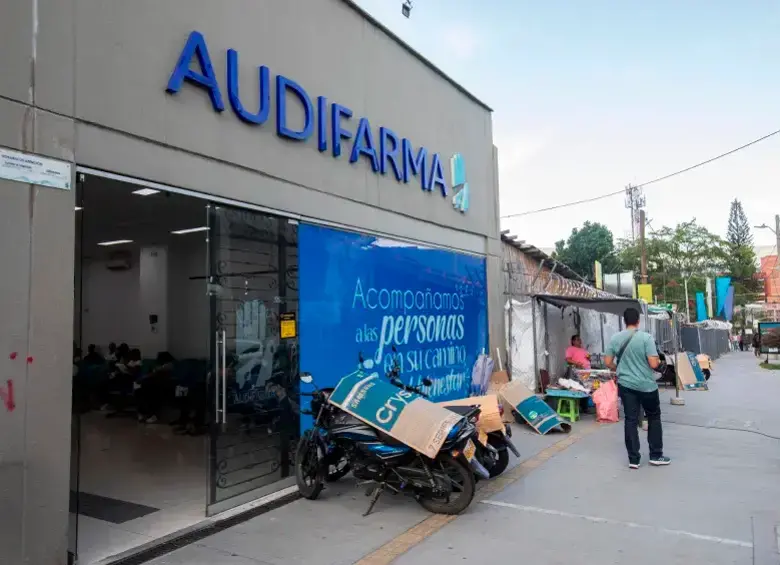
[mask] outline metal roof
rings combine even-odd
[[[487,111],[493,112],[493,109],[444,72],[429,60],[404,41],[360,6],[353,0],[341,0],[347,5],[364,17],[368,21],[383,32],[430,69],[453,86],[464,95]]]
[[[643,310],[640,302],[636,299],[618,297],[608,298],[597,298],[575,297],[559,295],[550,295],[540,294],[535,296],[540,301],[548,303],[559,308],[572,307],[583,308],[617,316],[621,316],[627,308],[634,308],[641,312]]]
[[[543,251],[532,245],[527,243],[523,240],[518,240],[516,235],[511,235],[509,230],[501,230],[501,241],[506,243],[517,249],[526,255],[539,261],[543,261],[544,265],[551,269],[555,267],[555,272],[566,278],[584,282],[590,286],[590,282],[563,263],[551,257]]]

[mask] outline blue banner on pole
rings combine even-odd
[[[724,316],[727,321],[732,321],[734,308],[735,289],[733,285],[728,287],[728,291],[725,302],[724,311]]]
[[[715,317],[725,315],[726,300],[728,295],[728,290],[731,284],[731,277],[717,277],[715,281],[716,293],[716,301],[717,307],[715,313]]]
[[[301,223],[299,231],[300,368],[313,374],[319,387],[335,387],[342,376],[357,370],[359,355],[372,360],[376,371],[383,376],[393,366],[393,346],[397,349],[402,381],[419,387],[425,377],[434,382],[427,392],[433,402],[462,398],[470,394],[473,367],[479,354],[488,348],[486,266],[484,258],[371,236]]]
[[[697,321],[701,322],[708,319],[708,314],[706,305],[704,292],[696,292],[696,307]]]

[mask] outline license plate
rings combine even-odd
[[[463,454],[467,461],[471,461],[475,456],[476,448],[475,444],[469,439],[465,447],[464,446]]]

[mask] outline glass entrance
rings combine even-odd
[[[211,370],[208,381],[212,418],[208,515],[214,514],[244,503],[294,483],[292,462],[299,433],[298,388],[298,292],[297,222],[247,210],[211,204],[207,208],[209,232],[207,253],[208,291],[210,299],[211,347]]]

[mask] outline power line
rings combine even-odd
[[[779,129],[743,145],[709,159],[688,167],[634,186],[636,188],[641,188],[664,181],[668,179],[685,173],[718,160],[763,141],[780,133]],[[501,219],[505,219],[524,216],[563,208],[592,202],[604,199],[624,193],[624,189],[594,197],[566,203],[539,209],[501,216]]]

